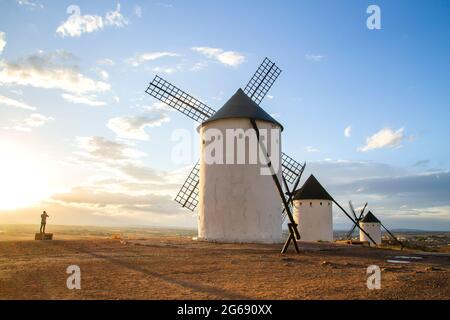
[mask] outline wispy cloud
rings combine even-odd
[[[16,62],[12,62],[0,61],[0,83],[27,86],[32,86],[37,88],[58,89],[68,92],[80,94],[88,92],[96,92],[107,91],[111,88],[108,83],[94,80],[79,73],[77,66],[66,63],[72,59],[74,55],[65,51],[58,51],[47,53],[40,51]]]
[[[388,148],[395,148],[400,147],[405,138],[403,131],[405,131],[403,127],[395,131],[389,128],[383,128],[378,132],[371,136],[366,139],[366,145],[362,147],[358,148],[358,150],[364,152],[375,149]]]
[[[428,160],[420,160],[416,162],[412,165],[415,167],[425,167],[431,162]]]
[[[155,101],[151,106],[146,106],[136,105],[136,107],[137,107],[150,112],[162,112],[160,111],[167,112],[174,112],[175,110],[164,103],[159,101]]]
[[[117,163],[121,160],[130,160],[142,157],[147,154],[135,149],[124,143],[120,142],[112,141],[102,137],[91,136],[89,137],[76,137],[76,145],[81,151],[80,155],[91,160],[101,160],[105,162],[112,163]],[[124,162],[119,162],[122,164]]]
[[[346,138],[350,138],[351,136],[352,128],[351,126],[347,126],[344,130],[344,135]]]
[[[73,6],[68,6],[67,13],[71,15],[57,27],[56,31],[60,36],[64,37],[68,36],[73,37],[80,37],[84,33],[90,33],[102,30],[106,26],[122,27],[126,26],[129,22],[120,12],[120,4],[118,4],[116,10],[107,12],[104,17],[97,15],[82,15],[78,13],[79,7]]]
[[[45,7],[40,3],[29,0],[16,0],[16,1],[20,6],[24,6],[32,8],[39,8],[41,9]]]
[[[307,146],[306,148],[305,146],[305,151],[309,153],[312,153],[319,152],[319,149],[316,148],[311,146]]]
[[[236,67],[244,62],[245,62],[245,56],[237,52],[233,51],[225,51],[219,48],[205,47],[191,47],[192,50],[201,54],[211,59],[213,59],[225,65],[230,66]]]
[[[132,144],[121,141],[112,141],[102,137],[90,136],[92,137],[77,137],[76,142],[78,150],[75,154],[80,163],[95,169],[98,175],[91,178],[80,186],[72,188],[69,192],[55,194],[51,199],[67,207],[72,207],[85,210],[96,215],[120,217],[127,220],[136,219],[142,222],[157,218],[160,224],[164,216],[179,216],[187,213],[173,202],[173,195],[176,191],[186,172],[161,172],[143,164],[142,160],[146,154],[136,149]]]
[[[94,68],[94,70],[101,79],[105,81],[109,79],[109,73],[106,71],[102,69],[98,68]]]
[[[381,171],[382,177],[363,178],[355,179],[351,182],[338,185],[335,189],[343,193],[352,193],[356,190],[361,189],[366,196],[378,199],[387,206],[393,206],[408,203],[409,207],[421,208],[431,206],[446,205],[450,205],[450,172],[444,171],[435,173],[423,174],[400,174],[389,176],[385,176]]]
[[[155,72],[159,73],[172,74],[179,71],[183,71],[184,69],[182,65],[177,65],[175,66],[158,66],[153,68],[152,70]]]
[[[146,131],[145,132],[146,127],[158,127],[165,123],[170,122],[170,118],[166,113],[162,113],[149,116],[125,116],[113,118],[108,121],[107,126],[109,128],[117,134],[121,138],[131,139],[138,140],[148,140],[149,136]]]
[[[94,95],[89,95],[85,96],[81,95],[74,95],[66,93],[63,93],[62,96],[63,99],[69,102],[77,104],[83,104],[93,106],[102,106],[106,105],[106,102],[96,100],[96,96]]]
[[[142,16],[142,7],[138,5],[135,5],[133,9],[133,13],[138,17],[141,18]]]
[[[0,104],[6,105],[14,107],[28,110],[32,110],[32,111],[36,110],[36,107],[32,106],[31,106],[25,103],[8,97],[1,95],[0,96]]]
[[[116,63],[111,59],[109,58],[103,58],[105,59],[101,59],[97,60],[97,64],[101,65],[112,66]]]
[[[0,32],[0,53],[1,55],[7,43],[6,40],[6,36],[5,32]]]
[[[16,131],[30,132],[34,128],[40,127],[52,120],[55,120],[51,117],[48,117],[38,113],[34,113],[20,121],[16,121],[14,125],[11,129],[18,130]]]
[[[147,61],[151,61],[159,59],[165,57],[177,57],[181,55],[173,52],[169,52],[165,51],[167,52],[149,52],[143,53],[136,55],[133,57],[126,60],[127,63],[135,67],[136,67]]]
[[[162,2],[156,2],[155,5],[166,9],[172,8],[174,7],[173,4],[166,3]]]
[[[306,54],[305,56],[306,60],[312,61],[315,62],[319,62],[323,60],[324,59],[324,55],[318,54]]]

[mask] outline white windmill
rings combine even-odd
[[[176,197],[175,201],[192,211],[199,205],[199,222],[198,237],[208,240],[231,242],[277,242],[281,241],[282,223],[280,196],[286,213],[290,220],[288,224],[290,235],[283,248],[284,253],[292,240],[298,253],[297,241],[300,236],[289,205],[291,197],[288,183],[297,187],[304,166],[280,151],[267,148],[262,138],[261,131],[265,129],[279,129],[271,131],[266,141],[270,139],[272,134],[281,146],[281,131],[283,127],[260,107],[258,106],[282,71],[266,57],[243,91],[239,89],[217,113],[211,108],[158,76],[151,82],[146,92],[201,124],[200,128],[201,148],[201,159],[193,168]],[[206,163],[205,158],[208,145],[211,141],[209,128],[221,133],[229,129],[237,129],[254,135],[264,157],[272,159],[277,157],[281,158],[281,170],[276,170],[271,162],[266,162],[271,175],[261,175],[261,161],[255,164]]]
[[[384,225],[370,210],[359,222],[360,236],[360,241],[368,241],[372,245],[380,245],[382,242],[382,229],[384,229],[387,233],[394,241],[400,245],[401,249],[403,249],[404,245],[401,241],[397,239],[395,235],[388,229]]]
[[[367,214],[364,215],[364,212],[367,207],[368,203],[366,202],[360,212],[359,217],[356,213],[351,201],[349,201],[349,206],[355,218],[353,221],[353,225],[346,237],[351,243],[352,239],[352,234],[357,226],[359,230],[359,241],[367,242],[371,245],[380,245],[382,242],[382,227],[391,238],[403,248],[403,243],[397,239],[393,233],[387,229],[377,217],[369,210]]]
[[[364,233],[360,232],[360,241],[366,241],[370,243],[372,245],[377,245],[381,244],[382,240],[381,229],[381,224],[379,220],[375,217],[371,211],[369,211],[359,222],[359,226],[360,226],[362,230],[366,231],[367,235],[368,233],[372,239],[371,241]]]
[[[299,229],[302,241],[333,241],[333,228],[332,209],[333,199],[330,195],[313,175],[310,176],[299,190],[295,191],[293,199],[294,207],[293,213],[295,221],[299,224]]]

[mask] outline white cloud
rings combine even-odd
[[[91,33],[103,29],[104,26],[102,17],[97,15],[82,15],[72,14],[68,19],[60,24],[56,30],[57,33],[63,37],[69,36],[74,37],[80,37],[84,33]]]
[[[133,13],[138,17],[141,18],[142,16],[142,9],[139,5],[135,5],[133,9]]]
[[[41,114],[35,113],[31,114],[31,115],[20,121],[16,121],[16,124],[11,128],[18,131],[30,132],[33,128],[35,128],[40,127],[52,120],[55,120],[51,117],[48,117]]]
[[[105,24],[108,25],[119,27],[123,27],[129,23],[127,19],[120,13],[120,4],[117,4],[117,7],[115,11],[110,11],[106,13],[105,18]]]
[[[405,137],[403,133],[404,129],[403,127],[394,132],[391,128],[384,128],[370,137],[366,138],[366,145],[362,147],[358,148],[358,150],[364,152],[375,149],[384,148],[393,148],[400,147],[402,142]]]
[[[77,137],[76,140],[77,147],[86,152],[83,155],[93,160],[101,160],[104,162],[116,162],[120,160],[128,160],[142,157],[146,155],[146,154],[127,145],[127,144],[119,142],[111,141],[105,138],[92,136],[93,137]]]
[[[166,9],[172,8],[175,7],[171,4],[162,2],[159,2],[155,3],[155,5]]]
[[[112,66],[116,63],[111,59],[107,58],[103,58],[105,59],[101,59],[97,60],[97,64],[101,65]]]
[[[116,133],[119,137],[128,139],[141,140],[149,140],[149,135],[145,131],[145,127],[157,127],[161,125],[170,121],[170,117],[166,114],[162,113],[154,116],[125,116],[113,118],[108,121],[107,126],[109,128]]]
[[[97,74],[101,79],[105,81],[109,79],[109,74],[108,72],[104,70],[99,68],[96,68],[94,69]]]
[[[310,61],[319,62],[323,60],[324,58],[324,56],[319,54],[307,54],[306,53],[305,58]]]
[[[95,100],[97,96],[93,95],[85,96],[79,95],[75,95],[64,93],[63,92],[62,96],[66,101],[77,104],[84,104],[92,106],[102,106],[106,105],[106,102],[102,101]]]
[[[189,70],[192,71],[199,71],[205,69],[208,64],[206,63],[208,62],[203,61],[201,62],[197,62],[192,65]]]
[[[0,104],[2,104],[14,107],[28,110],[32,110],[32,111],[36,110],[36,107],[32,106],[20,101],[0,95]]]
[[[165,57],[175,57],[180,56],[179,54],[171,52],[145,52],[147,53],[142,53],[135,56],[126,60],[127,63],[135,67],[136,67],[147,61],[151,61],[159,59]]]
[[[237,52],[233,51],[225,51],[219,48],[203,47],[191,47],[192,50],[201,54],[211,59],[216,60],[225,65],[231,66],[235,67],[245,62],[245,56]]]
[[[347,126],[344,130],[344,136],[347,138],[351,137],[352,126],[351,128],[351,126]]]
[[[107,91],[111,88],[109,84],[101,81],[96,81],[79,73],[77,66],[67,65],[66,62],[74,58],[71,53],[64,51],[58,51],[50,53],[45,53],[41,51],[36,54],[33,54],[15,63],[10,62],[0,61],[0,84],[10,84],[26,86],[32,86],[37,88],[56,89],[79,94],[89,92],[96,92]]]
[[[170,67],[162,66],[158,66],[153,68],[152,70],[155,72],[159,73],[172,74],[176,72],[184,70],[183,69],[183,67],[179,65],[177,66]]]
[[[0,54],[2,53],[7,43],[6,40],[6,36],[5,32],[0,32]]]
[[[44,6],[42,4],[35,2],[34,2],[30,0],[16,0],[17,3],[22,6],[25,6],[33,8],[41,8],[41,10]]]
[[[274,96],[269,94],[265,96],[268,98],[266,99],[272,99],[270,100],[274,99]]]
[[[146,106],[136,105],[136,107],[138,107],[144,110],[152,112],[155,111],[174,112],[175,110],[163,102],[159,101],[155,101],[151,106]]]
[[[316,148],[311,146],[308,146],[305,148],[306,152],[312,153],[317,152],[320,150]]]
[[[106,26],[123,27],[128,24],[128,20],[120,13],[120,3],[115,11],[109,11],[106,13],[104,18],[98,15],[82,15],[75,12],[80,9],[75,6],[69,6],[66,13],[70,14],[67,20],[61,23],[56,30],[57,34],[63,37],[69,36],[74,37],[80,37],[84,33],[90,33],[95,32],[101,30]]]
[[[111,98],[115,101],[113,102],[120,103],[120,98],[117,96],[113,96],[113,98]]]

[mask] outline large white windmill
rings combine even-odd
[[[192,211],[199,205],[199,222],[198,233],[199,237],[207,240],[231,242],[277,242],[281,241],[282,223],[280,200],[284,207],[284,211],[289,220],[288,224],[290,235],[283,248],[284,253],[292,240],[298,253],[297,241],[300,236],[289,205],[292,197],[289,185],[297,187],[304,166],[280,151],[267,148],[260,133],[265,129],[279,129],[269,131],[281,146],[281,131],[283,127],[260,107],[259,105],[281,72],[277,66],[266,57],[243,91],[239,89],[217,113],[211,108],[158,76],[152,81],[145,92],[200,123],[201,159],[193,168],[176,197],[175,201]],[[205,158],[207,146],[211,141],[208,128],[223,133],[228,129],[249,131],[255,135],[261,154],[268,160],[281,157],[281,170],[277,170],[270,161],[265,161],[270,171],[269,175],[261,175],[261,162],[250,164],[206,163]]]

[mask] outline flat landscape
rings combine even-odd
[[[279,254],[281,245],[231,244],[222,244],[193,241],[194,230],[100,228],[94,227],[55,227],[47,230],[54,233],[54,241],[33,241],[36,226],[0,226],[0,299],[446,299],[450,299],[450,254],[443,252],[421,252],[408,249],[402,251],[336,244],[316,243],[300,243],[301,253],[297,255],[291,251],[285,255]],[[370,265],[378,265],[381,269],[381,290],[368,290],[366,284],[366,268]],[[66,288],[67,270],[68,265],[78,265],[81,270],[81,290],[70,290]]]

